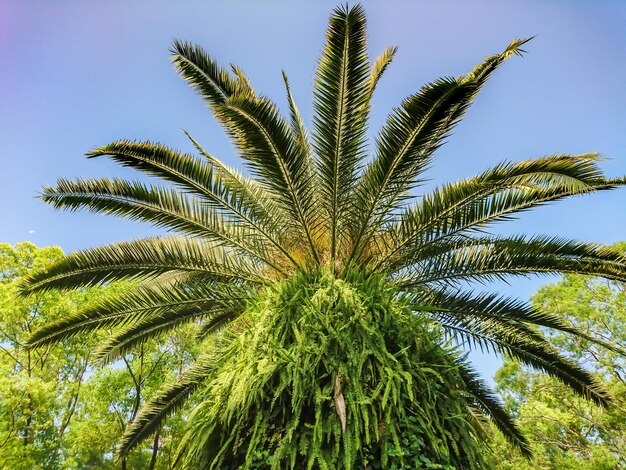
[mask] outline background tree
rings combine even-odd
[[[127,426],[135,419],[140,408],[159,389],[168,382],[176,380],[189,365],[194,356],[196,328],[192,325],[168,337],[167,341],[146,343],[136,350],[126,355],[113,367],[97,368],[84,384],[76,412],[76,417],[67,435],[65,447],[70,450],[65,468],[132,469],[170,469],[174,467],[176,446],[181,439],[186,413],[180,413],[155,434],[152,439],[119,463],[114,462],[115,450],[120,437]]]
[[[622,355],[603,348],[583,339],[552,332],[546,332],[553,344],[566,354],[591,368],[615,398],[615,405],[607,409],[598,408],[581,399],[557,381],[523,367],[517,362],[508,359],[496,375],[497,388],[504,397],[507,408],[515,415],[530,441],[534,457],[529,462],[500,440],[496,446],[498,468],[507,469],[607,469],[626,468],[626,358]],[[534,305],[544,310],[562,314],[570,325],[589,334],[604,338],[623,348],[626,347],[626,291],[623,283],[567,274],[560,282],[540,288],[532,299]],[[626,252],[626,242],[615,246]]]
[[[168,381],[179,377],[192,359],[195,334],[193,325],[179,331],[165,342],[144,344],[140,349],[124,356],[115,367],[95,369],[90,365],[91,353],[99,339],[98,335],[70,338],[46,348],[32,350],[24,346],[34,330],[42,325],[74,314],[108,295],[120,295],[129,290],[129,285],[118,284],[70,292],[55,291],[37,294],[26,299],[17,297],[16,287],[22,277],[63,258],[63,251],[57,247],[38,248],[30,242],[14,245],[0,244],[0,383],[0,467],[16,469],[53,469],[120,468],[113,461],[116,443],[127,425],[133,420],[142,404]],[[172,449],[180,438],[183,416],[164,427],[152,443],[148,443],[129,455],[129,468],[172,468],[174,461]]]
[[[36,350],[26,348],[27,341],[33,331],[42,325],[62,317],[90,304],[102,289],[97,288],[69,293],[51,292],[41,293],[26,299],[17,297],[17,282],[29,272],[49,265],[63,258],[63,252],[55,247],[39,249],[30,243],[22,243],[15,246],[0,243],[0,354],[0,466],[4,468],[61,468],[64,457],[63,443],[70,425],[75,416],[79,393],[86,377],[89,355],[98,337],[70,339],[60,344]]]

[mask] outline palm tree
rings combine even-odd
[[[488,228],[518,213],[556,200],[624,185],[626,179],[607,179],[598,166],[596,154],[546,156],[517,163],[506,161],[473,177],[412,197],[435,153],[493,72],[510,57],[521,54],[525,40],[514,40],[503,52],[489,57],[463,77],[442,78],[421,88],[393,110],[379,133],[370,159],[366,135],[371,96],[397,49],[387,49],[370,65],[366,49],[365,17],[361,6],[334,10],[315,77],[313,128],[309,136],[283,73],[290,113],[286,120],[270,100],[255,93],[246,75],[238,67],[222,68],[200,47],[175,40],[171,55],[178,72],[200,94],[236,145],[250,176],[225,165],[188,135],[200,158],[151,142],[117,141],[88,153],[89,159],[102,156],[168,183],[162,186],[118,179],[63,180],[43,190],[42,199],[59,209],[83,209],[149,222],[179,235],[122,242],[76,252],[46,270],[32,275],[24,286],[25,293],[54,289],[71,289],[133,278],[136,289],[42,328],[31,336],[30,347],[49,345],[83,332],[113,331],[95,353],[100,363],[110,363],[142,343],[189,324],[196,325],[204,353],[179,381],[163,388],[144,408],[122,437],[119,453],[122,457],[157,429],[193,395],[198,404],[188,418],[189,430],[180,450],[192,468],[286,467],[377,468],[400,464],[412,469],[436,463],[461,468],[479,467],[486,418],[525,454],[529,445],[499,401],[466,361],[464,350],[476,348],[502,354],[554,376],[581,395],[603,406],[610,402],[608,394],[587,370],[558,353],[543,337],[542,329],[557,329],[613,348],[568,326],[556,315],[542,312],[519,300],[468,290],[470,283],[549,273],[581,273],[626,282],[626,257],[609,248],[559,237],[492,235]]]

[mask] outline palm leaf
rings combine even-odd
[[[187,131],[182,130],[200,154],[205,157],[211,167],[219,174],[221,179],[240,197],[246,201],[246,205],[254,207],[254,213],[260,220],[261,224],[273,233],[281,232],[281,227],[283,227],[289,222],[285,215],[276,204],[269,193],[254,179],[245,176],[239,171],[225,164],[217,158],[207,152]],[[272,240],[277,247],[280,244]]]
[[[200,48],[186,43],[174,42],[173,59],[182,75],[205,98],[214,109],[219,120],[223,124],[242,152],[242,156],[247,160],[255,173],[263,178],[275,192],[275,197],[283,202],[282,210],[292,214],[299,230],[304,230],[311,253],[317,259],[317,251],[311,234],[312,228],[311,200],[314,193],[311,182],[312,174],[306,170],[310,165],[303,145],[292,149],[291,142],[292,136],[275,109],[274,105],[264,98],[256,98],[246,77],[238,67],[232,67],[238,81],[213,61],[207,53]],[[295,259],[288,256],[293,263]]]
[[[183,406],[187,400],[204,382],[214,369],[215,359],[208,356],[199,359],[183,376],[178,382],[166,385],[153,396],[142,408],[135,419],[125,431],[120,440],[120,444],[117,453],[117,458],[123,457],[149,436],[160,428],[164,420]]]
[[[246,201],[246,205],[254,208],[254,213],[259,222],[255,228],[279,251],[293,264],[298,265],[289,250],[289,243],[284,236],[285,230],[292,222],[289,215],[277,204],[271,192],[267,191],[258,181],[245,176],[235,169],[228,166],[215,157],[211,155],[187,132],[183,131],[201,155],[205,157],[221,178],[232,190],[239,197]]]
[[[456,113],[459,103],[468,102],[475,93],[475,85],[459,79],[445,78],[426,86],[418,93],[406,99],[401,108],[397,108],[390,116],[377,139],[377,153],[373,161],[365,170],[357,188],[359,226],[354,236],[352,256],[359,250],[363,239],[367,240],[380,226],[386,213],[394,208],[400,196],[410,189],[410,184],[416,183],[414,176],[426,167],[432,154],[440,144],[436,138],[442,134],[442,127],[448,124],[452,113]]]
[[[599,338],[586,334],[564,321],[562,316],[541,311],[522,301],[488,293],[476,295],[470,292],[455,292],[454,294],[440,290],[438,291],[418,291],[412,302],[417,311],[424,311],[420,306],[427,305],[427,313],[437,321],[441,320],[445,321],[452,320],[469,328],[472,324],[491,323],[499,325],[503,328],[511,327],[518,328],[521,335],[536,339],[540,339],[534,330],[528,328],[529,324],[560,331],[585,339],[602,346],[619,354],[626,354],[624,350]]]
[[[234,307],[244,295],[244,291],[230,284],[214,283],[190,279],[167,284],[153,283],[139,286],[132,291],[123,295],[105,299],[70,316],[61,318],[36,330],[29,339],[28,347],[36,347],[56,343],[79,334],[96,330],[123,328],[169,311],[176,313],[187,308],[196,308],[201,312],[205,312],[218,305],[223,307],[227,304]]]
[[[381,266],[395,257],[404,265],[412,246],[419,247],[420,252],[425,252],[429,246],[449,237],[466,234],[498,221],[510,219],[516,213],[566,197],[615,188],[626,183],[626,179],[605,179],[595,163],[592,155],[556,155],[514,164],[504,163],[473,178],[450,184],[426,194],[418,204],[402,213],[396,223],[390,227],[387,239],[392,242],[381,250],[384,254],[380,259],[377,266]]]
[[[459,369],[473,403],[484,415],[488,416],[498,429],[510,443],[520,450],[522,454],[529,458],[532,456],[529,444],[527,440],[513,421],[510,415],[505,411],[502,403],[498,397],[489,389],[485,383],[474,370],[467,366],[463,366]]]
[[[249,82],[238,68],[234,69],[235,77],[225,69],[221,67],[199,46],[175,39],[171,49],[172,61],[180,74],[200,95],[211,106],[221,104],[231,96],[241,91],[250,92]]]
[[[227,180],[214,170],[214,165],[205,163],[191,155],[184,154],[157,143],[145,142],[117,141],[105,146],[97,148],[87,154],[89,158],[101,156],[107,156],[114,161],[121,164],[176,184],[182,190],[196,195],[206,202],[209,206],[229,214],[242,223],[255,227],[259,227],[262,214],[256,204],[248,198],[242,197],[242,193]]]
[[[264,279],[251,261],[222,247],[193,239],[177,238],[150,238],[128,242],[123,242],[85,250],[73,253],[45,270],[36,272],[25,278],[22,288],[24,292],[46,291],[53,288],[68,289],[90,286],[123,279],[146,278],[153,278],[170,273],[193,273],[209,279],[239,282],[264,283]]]
[[[350,208],[349,199],[356,177],[357,166],[363,157],[363,146],[365,137],[370,85],[369,84],[369,67],[366,47],[365,16],[361,6],[357,5],[351,9],[340,7],[335,9],[331,18],[326,38],[326,43],[317,69],[314,90],[313,142],[318,159],[319,187],[321,208],[327,215],[330,239],[330,257],[333,262],[337,254],[337,250],[348,224],[346,217]]]
[[[503,325],[490,322],[468,322],[456,317],[445,318],[441,317],[439,322],[451,337],[481,349],[507,355],[534,369],[542,371],[554,377],[566,385],[578,394],[600,405],[607,406],[610,402],[610,397],[608,393],[589,371],[582,368],[575,362],[562,356],[546,341],[536,334],[530,335],[517,325]]]
[[[241,309],[237,304],[237,298],[232,301],[236,306],[231,307],[224,298],[219,300],[202,304],[189,304],[182,308],[173,309],[166,309],[161,312],[148,316],[141,320],[136,321],[119,331],[112,334],[103,342],[99,344],[93,355],[93,360],[99,365],[105,365],[117,360],[147,341],[155,339],[180,326],[195,321],[202,320],[221,325],[225,322],[233,320],[236,316],[235,312]]]
[[[438,255],[423,260],[408,268],[409,274],[402,279],[402,284],[408,286],[428,285],[434,283],[451,283],[455,285],[460,281],[474,280],[505,279],[509,276],[516,275],[567,273],[577,273],[617,280],[622,282],[626,281],[626,256],[617,250],[595,244],[579,242],[557,237],[540,236],[530,237],[519,236],[515,237],[486,237],[476,242],[468,241],[464,244],[460,244],[458,249],[446,251]]]
[[[253,225],[233,224],[233,218],[216,211],[201,200],[192,196],[186,196],[175,190],[145,185],[139,182],[114,179],[83,180],[71,181],[60,179],[55,188],[45,187],[41,199],[59,209],[76,210],[85,208],[91,211],[120,216],[133,220],[139,220],[149,222],[158,227],[162,227],[195,236],[203,237],[240,250],[264,262],[278,271],[282,271],[267,253],[264,242],[266,238],[265,233]]]
[[[308,163],[305,171],[310,179],[314,177],[314,170],[308,133],[302,117],[293,97],[286,73],[283,70],[282,74],[287,96],[290,114],[290,127],[294,137],[295,144],[300,152],[306,155]]]
[[[520,53],[519,47],[527,41],[514,41],[503,53],[490,57],[466,76],[458,79],[441,79],[424,87],[421,91],[404,100],[403,104],[392,113],[377,139],[377,152],[373,162],[368,166],[362,178],[358,192],[360,198],[359,205],[363,212],[359,214],[361,225],[355,236],[352,257],[360,247],[362,238],[368,239],[384,220],[384,216],[394,209],[401,200],[430,162],[433,154],[463,115],[465,111],[493,71],[511,55]]]
[[[274,104],[263,98],[252,98],[240,96],[230,99],[225,105],[220,106],[217,112],[219,118],[225,126],[252,170],[273,194],[273,198],[280,203],[281,209],[292,216],[291,229],[300,231],[307,240],[311,251],[315,250],[311,232],[313,189],[310,176],[307,172],[309,164],[307,155],[292,145],[293,136],[289,127],[278,114]]]
[[[384,50],[376,59],[373,64],[369,81],[368,92],[370,100],[380,79],[388,67],[391,63],[398,49],[397,47],[389,47]]]

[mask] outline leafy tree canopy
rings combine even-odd
[[[55,347],[51,346],[36,350],[28,350],[26,344],[32,332],[43,325],[76,311],[94,301],[97,292],[78,291],[71,293],[50,292],[40,293],[26,299],[17,297],[17,282],[28,273],[46,267],[63,258],[63,252],[57,247],[39,249],[29,242],[15,245],[0,244],[0,351],[0,465],[4,468],[59,468],[62,461],[62,444],[70,420],[75,412],[80,388],[84,381],[90,348],[95,344],[96,338],[73,339]]]
[[[501,456],[497,468],[508,469],[544,468],[565,469],[587,468],[592,469],[610,469],[626,467],[626,359],[623,355],[598,346],[586,340],[554,332],[547,332],[553,344],[566,354],[591,368],[615,398],[615,405],[607,409],[597,408],[577,396],[557,381],[523,367],[517,361],[507,360],[496,376],[498,389],[504,396],[507,408],[514,414],[530,440],[534,456],[531,462],[525,460],[501,442],[497,446],[495,454]],[[531,300],[538,308],[562,314],[570,325],[588,334],[604,338],[622,347],[626,347],[626,292],[623,283],[567,274],[560,282],[542,287]],[[615,247],[626,252],[626,243],[619,243]]]
[[[0,468],[21,470],[46,469],[120,468],[113,460],[116,444],[126,426],[136,415],[140,406],[166,382],[181,374],[194,355],[194,332],[187,327],[160,344],[147,343],[137,350],[123,357],[117,367],[96,369],[91,366],[92,352],[102,335],[73,337],[41,349],[29,349],[25,346],[32,332],[43,325],[71,316],[98,303],[104,297],[121,295],[130,290],[129,284],[118,284],[68,292],[53,291],[34,294],[26,299],[17,296],[17,286],[23,277],[62,259],[64,254],[59,247],[38,248],[30,242],[13,245],[0,244],[0,378]],[[158,433],[156,451],[152,442],[139,448],[128,456],[128,466],[133,469],[172,468],[175,456],[173,450],[181,436],[182,421],[174,418]]]

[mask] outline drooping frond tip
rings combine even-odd
[[[229,70],[219,65],[204,49],[197,45],[177,39],[174,40],[170,49],[171,59],[178,72],[194,90],[195,89],[211,108],[217,105],[224,104],[231,96],[239,94],[253,95],[253,90],[247,77],[239,67],[231,65]]]
[[[532,40],[534,36],[524,39],[516,39],[511,42],[507,47],[503,53],[507,58],[513,55],[523,56],[523,54],[527,52],[520,47]]]
[[[397,52],[398,48],[397,46],[393,46],[385,49],[376,59],[372,65],[372,69],[370,78],[369,91],[370,95],[372,94],[378,82],[385,71],[392,61],[394,57]]]
[[[502,63],[509,59],[511,56],[516,55],[521,57],[527,52],[520,47],[532,40],[534,36],[526,39],[515,39],[507,46],[503,52],[488,57],[479,65],[466,75],[465,80],[466,82],[484,79]]]

